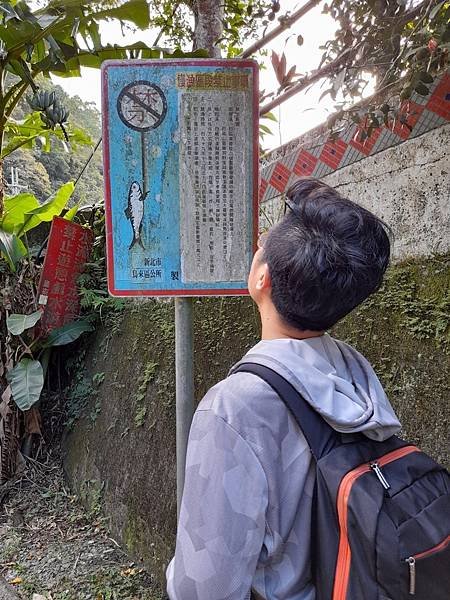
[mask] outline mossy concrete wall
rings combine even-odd
[[[176,525],[174,338],[173,305],[171,301],[131,302],[123,313],[111,314],[93,339],[80,367],[78,380],[68,399],[69,408],[73,415],[85,404],[83,414],[67,434],[65,465],[72,486],[88,501],[101,502],[104,514],[109,517],[112,533],[134,556],[146,562],[163,586],[165,567],[172,554]],[[383,289],[337,326],[333,334],[355,345],[374,365],[403,423],[404,435],[441,461],[450,464],[446,436],[449,424],[448,391],[450,338],[449,327],[450,299],[450,256],[439,256],[428,260],[407,262],[391,268]],[[225,376],[230,366],[259,339],[259,321],[254,306],[248,298],[199,299],[195,303],[195,366],[196,396],[198,401],[210,386]]]

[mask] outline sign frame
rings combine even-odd
[[[106,243],[107,255],[107,272],[108,288],[110,295],[117,297],[184,297],[217,296],[244,296],[249,294],[247,288],[221,288],[167,289],[145,290],[136,289],[130,290],[116,289],[114,278],[114,260],[111,183],[110,133],[108,127],[109,96],[108,91],[108,68],[121,68],[153,66],[161,65],[185,67],[209,67],[224,68],[228,67],[243,68],[251,68],[253,73],[252,132],[252,149],[253,153],[252,168],[253,173],[252,216],[251,224],[252,232],[251,244],[253,253],[256,251],[259,219],[259,93],[258,79],[259,71],[256,61],[244,59],[135,59],[133,60],[107,60],[102,65],[102,112],[103,134],[103,157],[105,204]],[[145,130],[131,128],[144,134]]]

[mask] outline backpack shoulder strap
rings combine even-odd
[[[268,383],[286,405],[291,412],[304,435],[314,457],[317,460],[329,453],[335,447],[341,444],[339,433],[335,431],[286,379],[274,370],[264,365],[253,363],[242,363],[232,372],[247,372],[255,374]]]

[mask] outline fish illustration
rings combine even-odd
[[[127,207],[124,212],[126,217],[131,223],[133,234],[133,239],[129,247],[130,250],[137,243],[145,250],[141,237],[141,231],[144,212],[144,201],[146,197],[143,193],[140,184],[134,180],[131,185],[129,190]]]

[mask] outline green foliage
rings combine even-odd
[[[42,366],[40,361],[24,358],[17,363],[13,369],[8,372],[7,376],[7,380],[10,385],[13,399],[19,408],[23,411],[29,410],[39,399],[44,383],[44,378]]]
[[[69,221],[73,221],[78,212],[80,208],[80,204],[76,204],[73,206],[65,213],[63,218]]]
[[[105,372],[96,372],[89,376],[85,368],[86,352],[86,345],[81,345],[77,353],[67,358],[65,366],[69,379],[69,385],[65,392],[66,402],[65,406],[66,420],[64,424],[67,428],[71,428],[77,420],[83,417],[85,417],[92,427],[101,411],[101,403],[98,396],[100,387],[105,379]]]
[[[40,320],[42,315],[42,311],[38,310],[28,315],[14,314],[8,315],[6,323],[9,332],[14,335],[18,335],[22,334],[25,330],[30,328],[34,326]]]
[[[74,190],[74,183],[71,181],[62,186],[50,197],[48,201],[30,210],[25,213],[23,223],[16,234],[20,237],[25,233],[33,229],[43,222],[51,222],[54,216],[59,216],[66,206]],[[13,199],[11,203],[15,202]]]
[[[40,398],[44,382],[44,375],[48,364],[50,348],[68,344],[76,340],[85,332],[93,330],[90,322],[86,320],[75,321],[53,330],[45,337],[41,331],[35,329],[42,315],[42,311],[38,310],[30,314],[9,314],[6,321],[8,332],[13,336],[18,338],[18,346],[22,351],[22,356],[26,354],[38,357],[40,359],[28,358],[21,358],[14,367],[9,369],[6,377],[11,389],[12,396],[18,407],[23,411],[29,410]],[[25,332],[27,336],[25,341],[21,337]]]
[[[0,228],[0,257],[4,259],[12,273],[16,272],[17,265],[21,259],[25,256],[27,252],[25,247],[16,235],[8,232]]]
[[[11,117],[4,126],[2,134],[7,143],[2,147],[0,158],[5,158],[20,148],[32,148],[38,139],[40,147],[47,151],[51,148],[50,141],[53,136],[63,141],[66,140],[74,147],[80,144],[92,144],[91,138],[84,132],[80,129],[67,124],[64,128],[54,130],[54,126],[49,121],[46,124],[42,119],[40,112],[33,112],[21,120],[16,120]]]
[[[89,519],[97,518],[101,515],[102,505],[102,499],[105,482],[99,482],[95,480],[85,480],[80,487],[80,497],[84,504],[88,509],[88,513],[87,515]]]
[[[90,157],[92,148],[88,147],[83,148],[75,153],[70,153],[66,152],[62,149],[54,147],[50,153],[37,149],[34,150],[34,157],[45,167],[53,189],[57,188],[65,182],[70,180],[79,175]],[[73,195],[72,202],[84,205],[91,205],[103,202],[103,170],[101,153],[99,150],[94,156],[83,176],[78,182]]]
[[[120,312],[126,307],[126,300],[118,298],[111,297],[107,291],[102,289],[93,289],[86,287],[92,279],[89,274],[84,273],[84,274],[80,276],[79,281],[81,286],[80,291],[82,308],[96,312],[97,312],[100,317],[106,316],[105,313],[110,310]]]
[[[48,363],[48,353],[45,349],[70,343],[75,340],[84,332],[93,329],[88,321],[77,321],[54,330],[45,338],[42,332],[36,326],[42,315],[41,309],[28,313],[12,313],[7,316],[6,323],[9,334],[14,337],[7,344],[7,356],[16,355],[16,364],[12,365],[10,360],[6,359],[7,369],[7,380],[10,386],[14,401],[21,410],[28,410],[39,400],[44,380],[44,370]],[[12,274],[16,272],[19,263],[28,253],[20,238],[43,222],[48,222],[61,213],[73,193],[74,185],[72,181],[64,185],[51,196],[48,201],[41,204],[33,194],[23,193],[6,199],[4,212],[0,224],[0,256],[6,261]],[[19,278],[19,287],[28,287],[28,292],[33,293],[34,281],[25,279]],[[34,268],[30,256],[29,263],[34,273]],[[22,358],[29,354],[32,358]],[[32,305],[36,306],[35,296]],[[21,334],[26,334],[23,340]]]
[[[450,1],[420,0],[416,2],[403,0],[388,0],[384,2],[372,0],[333,0],[322,4],[324,13],[330,15],[337,25],[335,35],[318,48],[324,51],[317,69],[304,73],[300,62],[289,68],[284,53],[280,57],[274,52],[272,62],[280,88],[270,93],[261,92],[261,99],[272,98],[263,110],[271,108],[282,102],[275,97],[296,84],[296,91],[307,93],[311,86],[322,79],[324,89],[319,100],[329,95],[335,103],[335,112],[327,122],[332,138],[351,120],[359,125],[359,142],[371,137],[373,131],[382,124],[394,127],[397,122],[411,129],[409,100],[413,92],[426,97],[430,92],[430,87],[440,73],[444,72],[449,63],[450,35]],[[355,101],[363,97],[368,85],[375,81],[376,95],[368,102],[362,102],[355,106]],[[289,27],[289,11],[277,20]],[[297,44],[302,46],[304,39],[301,34],[297,39]]]
[[[333,335],[351,344],[366,356],[373,366],[403,425],[403,435],[412,442],[419,444],[423,449],[440,462],[448,465],[450,460],[448,444],[448,369],[450,350],[450,254],[422,259],[410,260],[389,267],[383,287],[333,328]]]
[[[224,2],[224,23],[223,36],[220,43],[223,52],[229,58],[233,58],[237,56],[242,52],[243,46],[248,40],[260,36],[260,26],[268,27],[271,16],[276,14],[273,12],[274,2],[267,0],[228,0]]]
[[[104,210],[102,207],[95,210],[94,229],[95,237],[91,261],[86,264],[84,272],[80,275],[78,282],[80,290],[81,306],[85,313],[94,315],[104,322],[111,319],[114,315],[120,316],[128,304],[127,300],[122,298],[116,298],[109,295],[107,287],[107,281],[105,247]]]
[[[92,380],[95,386],[96,384],[97,388],[99,386],[104,382],[105,377],[105,373],[103,372],[98,372],[93,375]]]
[[[42,201],[49,193],[80,174],[92,154],[92,140],[97,140],[101,137],[100,114],[93,102],[85,102],[78,96],[70,96],[59,86],[53,86],[50,80],[40,77],[36,80],[40,90],[53,91],[61,104],[65,106],[70,114],[70,125],[64,127],[70,132],[73,128],[87,133],[86,140],[90,144],[68,144],[60,137],[53,136],[51,144],[44,144],[44,139],[36,138],[33,149],[21,148],[5,159],[4,170],[9,179],[10,167],[19,167],[19,184],[24,185]],[[103,201],[103,169],[101,151],[96,151],[81,179],[78,181],[70,202],[82,204],[97,204]],[[30,112],[28,103],[23,96],[19,101],[12,115],[17,120],[22,120]]]
[[[237,56],[242,50],[242,46],[246,40],[256,37],[262,19],[269,14],[272,3],[268,0],[225,0],[222,4],[224,11],[223,24],[224,28],[222,36],[217,42],[224,54],[230,58]],[[164,44],[185,51],[194,44],[194,27],[195,19],[192,18],[195,13],[196,7],[194,2],[175,2],[168,0],[157,1],[153,0],[150,2],[151,8],[151,26],[161,29],[157,39],[161,40]]]
[[[41,347],[46,348],[65,345],[77,340],[82,334],[93,330],[93,327],[90,321],[81,319],[81,320],[74,321],[60,327],[51,331],[43,342]]]
[[[103,206],[99,206],[93,209],[92,217],[93,225],[94,237],[93,251],[91,257],[91,261],[86,264],[84,272],[79,277],[78,282],[80,290],[81,306],[86,313],[94,315],[104,322],[108,320],[111,322],[111,330],[114,330],[116,322],[120,322],[121,315],[128,303],[126,299],[111,297],[108,292],[107,283],[105,240],[105,215]]]
[[[437,346],[450,355],[450,287],[445,288],[440,286],[436,289],[423,288],[417,280],[418,267],[412,262],[392,268],[388,273],[385,283],[378,294],[369,298],[359,310],[364,311],[370,311],[375,307],[384,315],[396,313],[398,321],[398,325],[411,335],[415,340],[434,340]],[[435,259],[431,267],[434,278],[447,278],[450,271],[450,261],[449,257],[444,256],[439,259]]]
[[[355,100],[363,95],[371,76],[376,78],[376,91],[393,90],[393,100],[387,103],[382,99],[378,105],[360,107],[358,111],[349,114],[361,126],[365,139],[383,122],[387,125],[399,118],[407,127],[409,113],[399,110],[402,102],[409,99],[413,91],[426,97],[437,74],[447,67],[450,43],[450,2],[420,1],[416,3],[391,1],[385,2],[376,2],[365,0],[347,1],[333,0],[324,5],[323,12],[329,14],[339,25],[334,38],[329,40],[321,47],[323,54],[319,67],[325,67],[336,60],[336,65],[326,76],[330,85],[321,96],[329,94],[335,102],[340,94],[344,99],[336,104],[336,111],[346,110]],[[404,88],[398,93],[396,87],[402,79]]]
[[[131,0],[116,3],[115,7],[105,7],[103,2],[96,0],[90,2],[53,0],[41,8],[33,11],[28,2],[22,1],[18,4],[10,2],[2,2],[2,10],[4,14],[3,23],[0,27],[0,38],[3,44],[2,48],[8,57],[8,70],[18,76],[23,83],[30,83],[36,74],[53,72],[69,75],[79,74],[80,66],[89,63],[87,67],[93,65],[87,58],[90,54],[94,59],[109,51],[114,58],[115,48],[110,46],[102,47],[99,24],[102,20],[117,19],[130,22],[142,29],[146,29],[150,23],[148,5],[145,0]],[[79,42],[80,37],[88,49],[81,48]]]
[[[40,203],[34,195],[30,193],[25,192],[11,197],[7,197],[5,200],[3,217],[0,222],[0,228],[9,233],[17,234],[23,227],[29,212],[39,207]]]
[[[334,0],[324,6],[324,10],[340,24],[334,40],[329,40],[323,47],[322,63],[326,64],[346,52],[348,58],[334,78],[339,80],[335,93],[341,89],[344,94],[353,97],[361,92],[367,79],[362,71],[370,72],[377,76],[379,87],[398,80],[405,71],[417,76],[421,72],[428,71],[427,80],[431,84],[433,71],[442,67],[441,61],[445,59],[445,50],[448,46],[450,2],[420,2],[415,4],[403,2],[370,2],[363,0],[341,2]]]
[[[102,44],[99,25],[101,21],[115,19],[122,23],[126,21],[141,29],[146,29],[150,23],[149,5],[146,0],[117,0],[112,5],[99,0],[88,2],[74,0],[69,3],[55,0],[47,1],[44,6],[33,10],[32,2],[22,2],[5,1],[0,4],[0,55],[2,59],[0,66],[0,157],[6,157],[21,147],[32,148],[39,140],[39,147],[45,151],[50,151],[50,140],[56,137],[64,145],[67,141],[73,146],[79,144],[90,144],[91,140],[82,130],[66,123],[71,110],[61,100],[54,90],[40,89],[39,75],[48,76],[52,73],[62,76],[80,76],[80,66],[99,67],[105,59],[141,58],[158,58],[171,54],[159,48],[150,48],[141,42],[122,47]],[[30,86],[33,93],[27,97],[32,113],[22,110],[22,119],[12,116]],[[0,215],[1,211],[2,186],[0,186]]]
[[[140,427],[144,424],[147,413],[147,407],[144,405],[140,405],[137,409],[135,413],[134,422],[136,427]]]
[[[70,429],[76,421],[78,419],[82,416],[91,398],[95,397],[97,392],[90,379],[82,374],[80,373],[72,379],[73,381],[68,394],[66,406],[66,420],[65,425]]]
[[[102,47],[99,30],[99,21],[114,18],[144,28],[149,25],[149,10],[146,0],[115,1],[112,6],[104,1],[93,2],[52,0],[38,7],[25,0],[18,2],[12,0],[0,2],[0,160],[9,156],[21,148],[30,149],[36,146],[42,151],[50,151],[52,139],[57,139],[64,151],[81,144],[92,144],[92,140],[81,130],[66,122],[70,112],[53,90],[39,89],[38,78],[40,74],[48,76],[51,72],[71,76],[79,74],[80,65],[98,63],[105,58],[124,57],[129,51],[125,48]],[[65,208],[74,190],[73,182],[65,183],[73,177],[73,172],[61,184],[47,201],[41,205],[34,194],[26,193],[8,199],[4,208],[4,187],[0,163],[0,234],[1,272],[12,279],[22,258],[28,256],[28,260],[23,262],[15,296],[27,299],[22,321],[27,325],[33,317],[27,309],[36,307],[35,288],[39,271],[21,237],[27,242],[26,233],[44,222],[49,222]],[[1,362],[1,373],[6,372],[12,394],[19,408],[27,410],[38,400],[43,384],[43,366],[48,359],[48,351],[42,351],[42,364],[35,358],[22,358],[43,349],[42,334],[31,327],[26,332],[25,341],[19,336],[7,339],[6,348],[2,347]],[[12,474],[3,470],[4,465],[16,464],[12,455],[19,445],[13,437],[17,434],[8,431],[6,421],[0,416],[0,439],[2,450],[0,469],[0,480]],[[53,332],[45,342],[45,347],[67,343],[77,338],[87,328],[77,323],[76,329]],[[15,112],[29,87],[33,91],[28,97],[28,107],[21,106],[21,115]],[[16,310],[15,323],[10,321],[10,327],[14,328],[20,318]],[[142,51],[133,46],[131,52],[136,56]],[[5,261],[11,273],[6,275]],[[2,448],[5,436],[9,443]],[[11,309],[1,306],[2,312]]]
[[[101,402],[98,396],[99,389],[103,382],[105,377],[105,372],[94,373],[90,378],[86,373],[84,366],[85,351],[83,349],[75,356],[67,361],[66,367],[70,377],[70,384],[66,392],[66,419],[65,426],[71,428],[76,421],[84,416],[92,426],[95,422],[101,411]]]
[[[145,367],[144,372],[139,380],[139,384],[136,395],[136,402],[138,406],[135,413],[134,422],[137,428],[144,424],[147,413],[147,406],[144,404],[148,385],[152,382],[155,376],[158,365],[158,363],[150,362]]]
[[[113,19],[117,19],[123,21],[129,21],[142,30],[144,30],[148,28],[150,24],[149,8],[146,0],[128,0],[127,2],[120,4],[106,6],[103,10],[96,11],[95,16],[95,20],[104,19],[108,20]]]
[[[419,342],[428,341],[445,354],[450,354],[450,255],[432,257],[426,261],[406,261],[390,268],[386,274],[385,281],[379,292],[373,295],[354,311],[357,318],[364,321],[366,325],[364,331],[358,330],[350,335],[348,326],[346,340],[355,345],[362,338],[377,342],[379,322],[385,330],[387,321],[395,331],[401,331],[415,342],[416,348],[420,348]],[[345,322],[355,320],[351,317],[347,317],[342,326],[338,325],[336,330],[346,329]],[[387,365],[380,363],[376,365],[378,370],[384,371]],[[384,351],[380,346],[380,355]]]
[[[74,187],[73,181],[64,185],[51,196],[48,201],[40,205],[34,194],[22,193],[6,199],[3,216],[0,220],[0,255],[7,263],[11,271],[15,273],[18,262],[27,255],[27,250],[20,238],[43,222],[49,222],[56,216],[60,215],[72,195]]]
[[[101,130],[100,113],[94,102],[85,102],[77,95],[70,95],[59,85],[54,85],[51,79],[40,76],[35,80],[40,90],[49,91],[53,91],[56,97],[59,101],[68,111],[70,115],[69,119],[75,126],[84,131],[88,132],[92,139],[97,140],[101,135]],[[24,117],[29,111],[29,103],[23,98],[19,102],[14,112],[14,116],[19,119]],[[83,147],[78,147],[77,152],[81,151]]]

